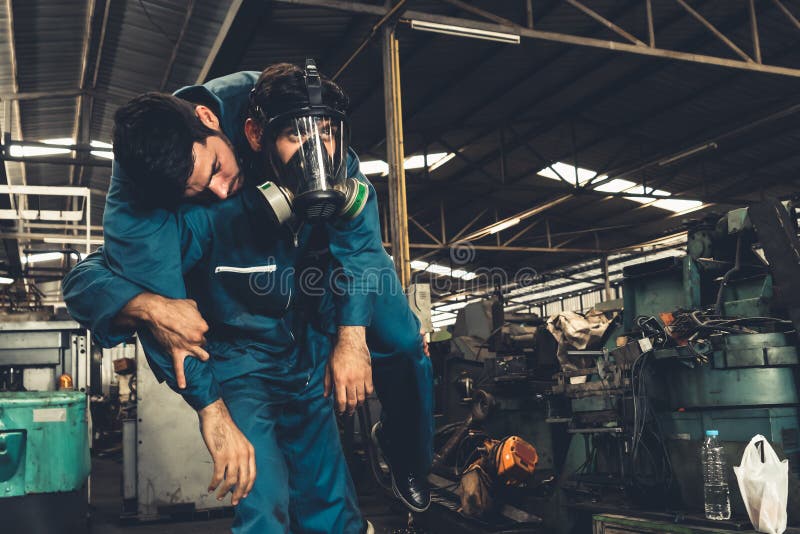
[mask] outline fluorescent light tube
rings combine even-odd
[[[410,24],[412,29],[463,37],[468,37],[512,44],[520,44],[520,36],[515,34],[490,31],[466,27],[416,20],[411,19]]]

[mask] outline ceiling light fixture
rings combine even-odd
[[[411,19],[410,24],[412,29],[462,37],[466,37],[501,42],[509,44],[520,44],[520,36],[516,34],[504,33],[452,25],[447,24],[443,24]]]

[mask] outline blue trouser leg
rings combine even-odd
[[[222,383],[224,401],[235,423],[254,447],[257,473],[255,483],[248,497],[241,500],[235,509],[235,518],[231,529],[234,534],[267,533],[289,533],[289,471],[282,451],[278,444],[276,424],[281,409],[270,396],[264,380],[257,377],[245,376]]]
[[[359,509],[355,490],[343,452],[334,412],[332,398],[325,398],[323,385],[325,368],[323,363],[315,373],[305,390],[293,401],[285,405],[280,422],[282,438],[290,473],[302,473],[302,476],[290,476],[289,482],[290,496],[290,513],[293,533],[314,534],[342,533],[357,534],[363,530],[364,524]]]
[[[362,530],[363,522],[357,504],[354,489],[341,448],[338,432],[330,401],[322,396],[321,372],[317,372],[308,386],[315,385],[313,395],[310,387],[299,394],[286,391],[262,378],[251,376],[236,378],[222,384],[224,400],[235,422],[255,448],[257,475],[252,491],[236,508],[236,515],[232,529],[235,534],[309,533],[335,533],[356,534]]]
[[[434,424],[433,419],[433,373],[430,358],[424,355],[419,322],[411,310],[403,292],[383,289],[376,297],[374,318],[367,330],[367,342],[373,358],[373,382],[383,409],[384,428],[391,442],[396,443],[398,451],[386,451],[389,455],[402,454],[412,471],[420,475],[428,474],[432,460]]]

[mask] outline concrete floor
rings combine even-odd
[[[92,464],[92,509],[91,534],[217,534],[229,532],[233,516],[219,518],[177,522],[121,523],[119,517],[121,506],[120,490],[121,486],[121,462],[114,459],[105,459],[94,458]],[[396,504],[378,495],[374,488],[362,483],[359,492],[359,499],[364,516],[372,522],[378,534],[403,533],[407,524],[407,517]]]

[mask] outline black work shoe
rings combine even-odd
[[[374,444],[381,449],[384,459],[390,469],[393,493],[413,512],[422,513],[429,508],[431,500],[430,491],[427,480],[414,474],[410,469],[402,469],[397,461],[397,471],[393,465],[390,449],[384,435],[381,422],[377,422],[372,429],[371,436]]]

